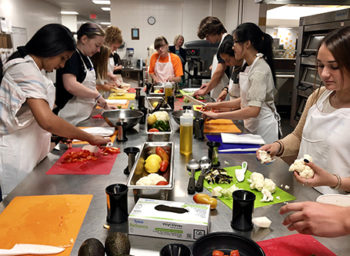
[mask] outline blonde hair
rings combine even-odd
[[[114,26],[110,26],[104,31],[106,32],[105,43],[105,44],[110,45],[116,43],[122,44],[123,40],[122,36],[121,31],[118,27]]]
[[[179,38],[183,38],[184,41],[184,37],[183,36],[179,34],[180,35],[176,35],[174,39],[174,45],[176,45],[176,44],[179,39]]]
[[[104,45],[102,45],[99,52],[98,52],[91,57],[94,67],[96,71],[96,77],[101,79],[105,79],[107,78],[108,68],[108,63],[111,52],[110,48]]]

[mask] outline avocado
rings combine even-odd
[[[130,242],[127,234],[119,232],[111,232],[113,233],[109,233],[106,239],[105,244],[105,249],[107,256],[118,256],[129,255],[130,251]]]
[[[105,254],[105,252],[103,244],[97,239],[93,238],[88,238],[90,239],[85,240],[80,247],[78,252],[78,256],[104,256]]]

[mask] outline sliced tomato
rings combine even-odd
[[[71,152],[66,155],[63,160],[63,163],[71,163],[82,162],[92,160],[97,160],[97,158],[94,153],[91,152],[87,150],[80,150],[82,151],[77,151]]]
[[[104,147],[103,149],[102,147],[102,152],[104,155],[109,154],[113,154],[120,153],[120,149],[119,148],[111,147]]]
[[[170,184],[166,181],[159,181],[159,182],[155,184],[157,185],[166,185]]]
[[[156,128],[152,128],[147,131],[151,132],[158,132],[160,131]]]
[[[223,252],[219,250],[215,250],[212,252],[212,256],[224,256],[225,255],[224,252]]]
[[[237,250],[233,250],[230,252],[230,256],[240,256],[239,251]]]

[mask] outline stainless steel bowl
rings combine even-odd
[[[103,112],[102,115],[104,119],[110,126],[115,127],[116,127],[117,122],[125,122],[127,123],[126,128],[127,129],[134,127],[135,125],[139,123],[144,114],[141,111],[137,110],[122,109],[119,109],[115,110],[108,110]]]
[[[185,114],[185,110],[176,110],[178,111],[173,111],[172,114],[173,119],[174,119],[177,124],[180,124],[180,118],[183,114],[184,112]],[[201,113],[197,111],[189,110],[193,112],[194,119],[195,118],[197,118],[202,117],[202,113]]]

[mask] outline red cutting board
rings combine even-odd
[[[287,236],[266,240],[257,242],[262,248],[267,256],[309,256],[313,255],[320,256],[337,256],[335,254],[323,245],[313,237],[309,235],[298,234],[295,234]]]
[[[99,153],[97,160],[92,160],[80,163],[63,163],[64,157],[69,153],[73,151],[80,151],[82,148],[71,148],[66,151],[56,162],[48,171],[46,174],[49,175],[55,175],[60,174],[69,175],[108,175],[110,172],[113,166],[117,156],[117,154],[109,154],[105,156]]]

